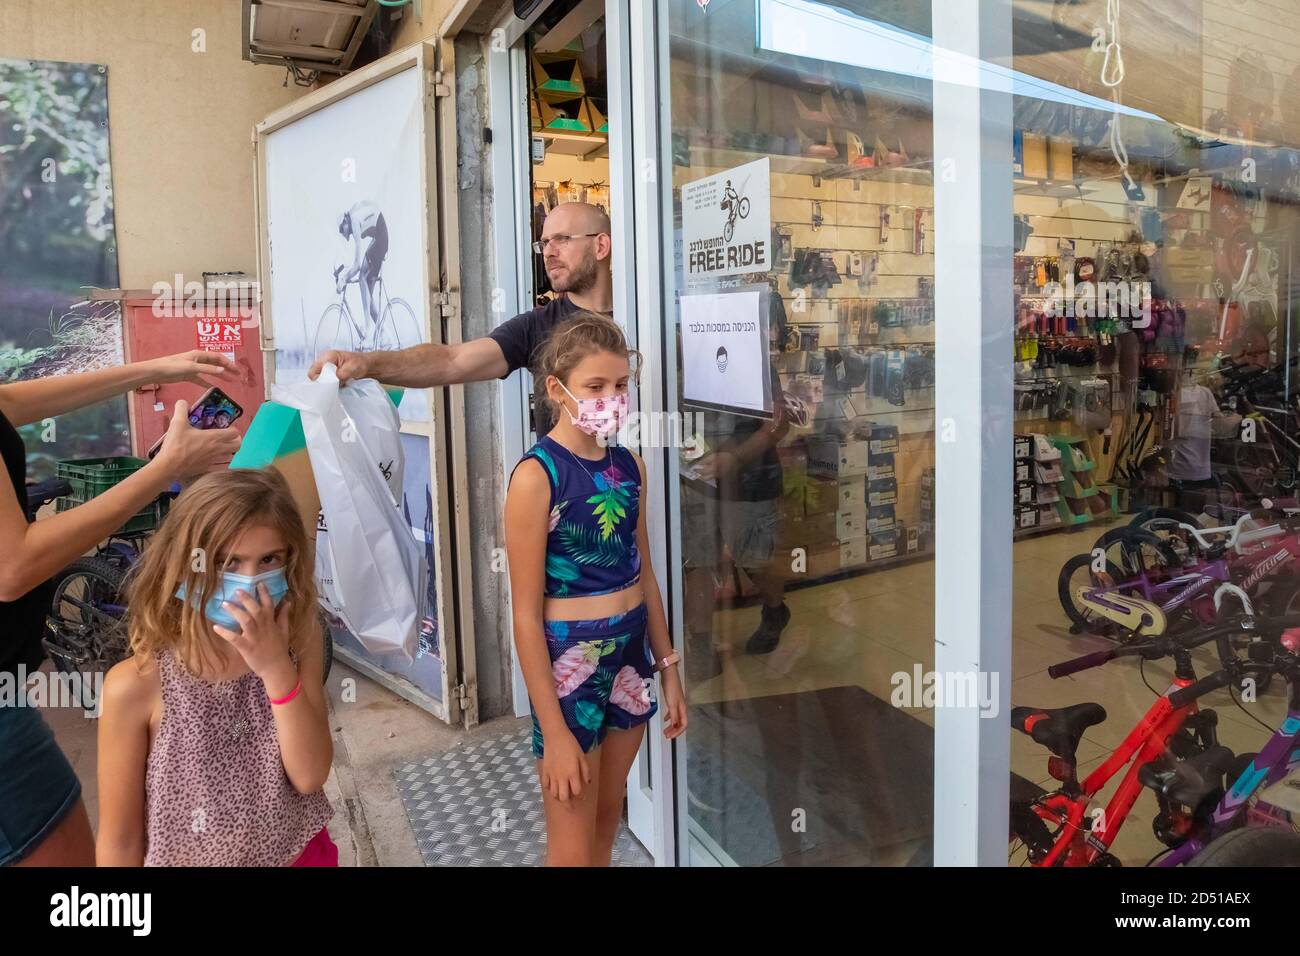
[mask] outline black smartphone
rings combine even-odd
[[[189,421],[191,426],[202,429],[227,428],[243,414],[243,408],[216,386],[208,389],[189,410]],[[165,435],[155,442],[148,452],[148,457],[151,461],[160,450]]]

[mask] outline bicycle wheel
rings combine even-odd
[[[724,242],[729,242],[731,239],[734,232],[734,221],[730,219],[724,224]]]
[[[322,313],[313,342],[313,352],[317,355],[329,349],[336,349],[350,351],[355,349],[355,331],[350,316],[341,304],[337,303],[330,306]]]
[[[375,348],[382,351],[390,351],[417,345],[427,341],[422,334],[413,309],[406,301],[399,298],[391,298],[388,302],[381,316],[380,324],[376,331]]]
[[[129,655],[128,633],[124,619],[123,571],[110,562],[98,557],[86,557],[75,562],[57,576],[51,612],[42,641],[43,647],[59,671],[69,674],[77,673],[89,677],[106,671]],[[89,710],[96,706],[92,684],[83,685],[82,705]]]
[[[1144,509],[1131,520],[1129,527],[1148,532],[1163,540],[1181,562],[1200,555],[1202,549],[1191,533],[1180,527],[1184,523],[1198,529],[1202,528],[1200,520],[1190,513],[1178,508],[1155,507]]]
[[[1093,550],[1102,549],[1108,562],[1113,562],[1119,571],[1121,581],[1144,574],[1159,574],[1181,566],[1181,559],[1173,543],[1150,531],[1129,525],[1111,529],[1100,536],[1094,544]]]
[[[738,214],[739,218],[746,218],[750,211],[750,201],[747,197],[743,197],[739,200],[738,207]]]
[[[1248,442],[1238,440],[1231,442],[1231,469],[1234,482],[1248,497],[1254,499],[1275,493],[1277,486],[1276,475],[1283,470],[1275,450],[1269,442]]]
[[[1124,579],[1119,568],[1111,562],[1105,561],[1105,571],[1098,572],[1093,570],[1094,556],[1089,553],[1074,556],[1065,563],[1058,576],[1058,598],[1065,613],[1073,624],[1084,629],[1102,620],[1094,611],[1077,602],[1074,594],[1078,587],[1112,588]]]
[[[1214,840],[1188,863],[1188,867],[1245,867],[1268,866],[1300,866],[1300,835],[1278,828],[1262,826],[1248,826],[1228,832]]]

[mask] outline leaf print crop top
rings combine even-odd
[[[570,597],[606,594],[621,590],[639,581],[640,558],[636,540],[639,516],[640,472],[634,456],[627,448],[610,445],[603,460],[585,460],[545,435],[524,456],[541,462],[550,482],[550,516],[545,567],[547,597]]]

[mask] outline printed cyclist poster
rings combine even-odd
[[[303,380],[317,355],[331,348],[352,351],[406,348],[430,340],[423,269],[426,245],[421,184],[421,140],[419,70],[403,70],[271,132],[265,139],[265,200],[269,257],[269,292],[275,344],[276,381],[286,384]],[[399,409],[404,421],[428,422],[428,391],[407,389]]]
[[[685,183],[681,189],[683,245],[686,288],[698,288],[704,280],[750,273],[765,273],[771,270],[771,212],[769,158],[765,158]]]

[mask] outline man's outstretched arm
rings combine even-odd
[[[451,345],[424,344],[401,350],[360,353],[329,349],[320,355],[309,371],[309,378],[315,380],[326,362],[336,364],[341,382],[362,378],[373,378],[384,384],[415,388],[423,388],[490,380],[503,376],[510,370],[500,345],[489,336]]]

